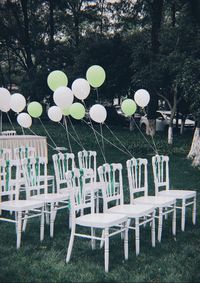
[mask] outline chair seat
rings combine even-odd
[[[124,214],[128,216],[126,217],[132,218],[139,217],[143,217],[141,216],[147,215],[155,210],[155,206],[146,204],[125,204],[123,205],[118,205],[108,209],[108,212],[113,213]]]
[[[10,211],[8,210],[15,211],[23,211],[31,209],[38,208],[42,207],[44,205],[44,201],[34,200],[30,199],[32,200],[21,200],[7,201],[0,203],[0,210],[5,210]]]
[[[177,199],[184,199],[191,198],[196,196],[196,191],[184,190],[163,190],[158,193],[158,196],[166,196],[173,197]]]
[[[142,196],[144,197],[139,197],[134,199],[134,204],[148,204],[155,205],[157,207],[166,207],[176,203],[176,198],[164,196]]]
[[[127,220],[127,216],[122,214],[101,213],[92,213],[94,214],[89,214],[81,216],[77,218],[76,219],[76,224],[88,227],[103,228],[105,228],[113,226],[124,222]]]
[[[41,194],[32,196],[31,199],[36,200],[40,200],[46,203],[53,202],[57,202],[62,201],[69,200],[69,193],[64,194],[56,193],[50,193],[46,194]]]

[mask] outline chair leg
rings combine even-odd
[[[124,234],[124,252],[125,260],[128,260],[128,222],[127,220],[124,224],[125,231]]]
[[[75,230],[76,226],[74,225],[72,225],[71,232],[70,240],[69,243],[67,253],[66,259],[66,263],[68,263],[70,261],[72,249],[73,248],[73,244],[75,235]]]
[[[44,237],[44,207],[42,207],[41,211],[41,215],[40,230],[40,241],[43,241]]]
[[[72,223],[72,211],[73,210],[69,209],[69,228],[71,231]]]
[[[140,238],[139,223],[139,218],[136,218],[135,221],[135,240],[136,252],[136,256],[139,255],[140,249]]]
[[[101,235],[102,240],[100,242],[100,248],[103,248],[105,235],[105,230],[102,231],[102,237]]]
[[[160,207],[159,210],[159,214],[158,229],[158,241],[161,242],[162,232],[162,226],[163,220],[162,207]]]
[[[54,203],[51,203],[50,214],[50,237],[53,238],[54,232],[54,214],[55,212]]]
[[[20,211],[18,212],[17,221],[17,249],[21,248],[20,247],[21,241],[22,225],[22,212]]]
[[[45,212],[46,210],[45,216],[46,224],[49,225],[50,224],[49,217],[50,219],[49,215],[50,217],[49,212],[49,207],[47,203],[45,206]]]
[[[172,231],[173,235],[176,235],[176,204],[174,204],[173,214],[172,227]]]
[[[105,228],[105,241],[104,254],[105,268],[105,272],[108,272],[109,270],[109,229],[107,228]]]
[[[165,216],[165,220],[167,220],[168,216],[168,214],[166,213]],[[165,212],[168,212],[167,211],[168,209],[169,208],[165,207]]]
[[[182,202],[182,208],[181,223],[181,230],[184,231],[185,229],[185,208],[186,210],[185,203],[185,199],[183,199]]]
[[[152,246],[153,247],[155,247],[155,210],[152,214],[152,219],[151,232]]]
[[[25,213],[25,217],[23,222],[22,231],[25,232],[28,218],[28,214],[27,216],[28,212],[27,210]]]
[[[192,221],[195,226],[196,222],[196,195],[194,198],[193,210],[192,213]]]
[[[96,241],[93,237],[91,240],[92,248],[93,251],[96,247]],[[95,228],[91,228],[91,236],[94,237],[95,237]]]

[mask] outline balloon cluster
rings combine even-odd
[[[150,97],[149,92],[144,89],[140,89],[136,91],[134,95],[134,100],[132,99],[126,99],[122,102],[121,107],[122,110],[125,115],[130,117],[131,116],[136,112],[137,106],[137,105],[143,108],[148,105],[149,101],[150,101]]]
[[[57,70],[52,72],[48,75],[47,82],[48,85],[51,90],[54,91],[53,98],[55,105],[50,107],[48,110],[48,115],[49,119],[55,122],[59,122],[62,118],[62,116],[70,116],[77,120],[80,120],[84,118],[86,113],[84,103],[74,102],[74,97],[75,97],[82,102],[90,95],[91,87],[98,88],[104,83],[106,76],[104,69],[98,65],[94,65],[89,67],[86,73],[86,79],[82,78],[78,78],[73,81],[71,88],[67,87],[68,83],[68,79],[65,73],[61,71]],[[92,120],[99,123],[103,123],[107,117],[107,113],[105,107],[99,104],[95,104],[90,108],[89,114]]]

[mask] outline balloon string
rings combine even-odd
[[[102,123],[100,123],[100,129],[102,140],[102,147],[104,155],[105,155],[105,146],[103,136]]]
[[[97,102],[99,102],[99,95],[98,88],[95,88],[97,97]]]
[[[151,136],[153,144],[155,148],[156,153],[158,156],[158,150],[156,146],[155,140],[154,140],[153,136]]]
[[[38,118],[44,129],[46,133],[52,142],[56,149],[57,145],[56,144],[50,135],[43,123],[41,119],[39,118]]]
[[[6,111],[7,116],[13,130],[15,131],[15,129],[12,122],[8,113]]]
[[[79,144],[82,148],[83,150],[84,148],[77,133],[74,126],[73,125],[72,121],[71,120],[69,116],[70,125],[71,125],[74,132],[78,140]]]
[[[89,114],[89,119],[91,126],[89,126],[87,122],[83,119],[82,119],[93,131],[95,138],[100,150],[105,163],[106,163],[106,159],[103,151],[101,147],[98,139],[96,135],[94,127],[92,121],[90,117],[90,116]],[[86,107],[85,102],[83,100],[83,103],[86,109]]]
[[[129,155],[129,154],[118,147],[114,144],[104,137],[102,138],[114,147],[118,149],[120,151],[127,155]],[[101,134],[93,128],[93,131],[97,133],[97,134],[101,136]],[[84,119],[83,121],[91,128],[92,128]]]
[[[48,146],[54,150],[58,151],[60,153],[62,152],[48,143],[47,144]],[[40,135],[37,135],[34,131],[29,128],[28,129],[29,131],[35,135],[35,136],[40,137]]]
[[[69,135],[68,127],[66,118],[64,115],[63,121],[64,119],[65,128],[67,136],[69,146],[70,150],[71,154],[72,153],[72,149],[70,140]]]
[[[25,135],[25,133],[23,127],[21,125],[22,134]]]
[[[147,139],[143,133],[140,128],[135,121],[135,118],[134,120],[132,116],[131,118],[139,131],[147,143],[148,143],[155,153],[157,153],[157,151],[155,149]]]
[[[74,137],[69,131],[68,133],[73,140],[83,149],[84,149],[82,146]],[[66,129],[63,124],[59,122],[59,123],[65,130],[66,132]]]
[[[109,126],[104,123],[106,127],[110,132],[113,136],[114,138],[115,136],[115,138],[120,144],[127,152],[131,157],[132,155],[132,154],[120,140],[109,127]]]

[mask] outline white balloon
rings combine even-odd
[[[10,102],[11,96],[9,91],[5,88],[0,88],[0,110],[4,112],[8,112],[10,109]]]
[[[96,104],[92,106],[89,111],[90,116],[92,120],[98,123],[103,123],[106,119],[107,115],[107,111],[106,111],[105,107],[99,104]]]
[[[26,100],[22,94],[18,93],[15,93],[11,95],[10,106],[13,111],[18,113],[22,111],[25,108],[26,104]]]
[[[90,85],[88,81],[82,78],[79,78],[75,80],[72,84],[72,91],[73,93],[78,99],[83,100],[88,97],[88,96],[90,92]]]
[[[134,95],[134,99],[138,106],[143,107],[147,106],[147,104],[148,104],[150,100],[150,96],[149,92],[144,89],[140,89],[136,91]]]
[[[63,109],[70,106],[73,103],[74,97],[73,93],[70,88],[62,86],[55,90],[54,95],[53,93],[53,98],[56,105],[62,109]]]
[[[59,122],[62,118],[62,110],[57,106],[53,106],[49,108],[48,111],[48,115],[49,119],[55,122]]]
[[[32,120],[31,116],[27,113],[23,112],[23,113],[18,114],[17,119],[18,124],[22,127],[26,128],[30,128],[32,124]]]

